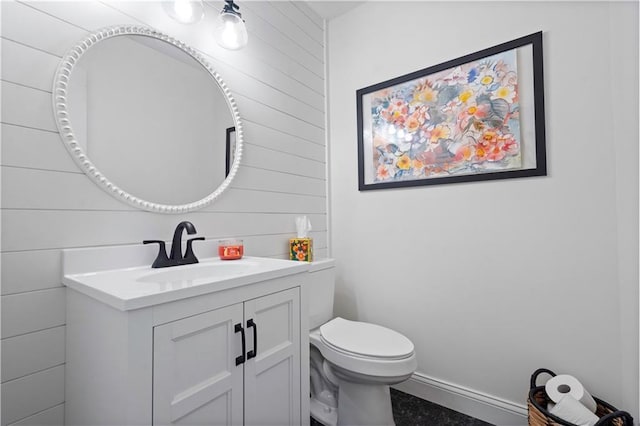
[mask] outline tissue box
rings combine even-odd
[[[291,238],[290,241],[290,260],[311,262],[313,259],[313,242],[312,238]]]

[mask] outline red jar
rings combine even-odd
[[[225,240],[220,240],[218,247],[218,254],[221,260],[234,260],[242,258],[244,250],[243,243],[242,239],[229,239]]]

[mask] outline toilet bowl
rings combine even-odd
[[[337,317],[310,332],[310,343],[323,356],[322,370],[314,368],[323,379],[322,384],[330,383],[334,386],[314,386],[317,377],[312,376],[312,390],[333,394],[332,400],[336,402],[335,406],[321,405],[312,400],[312,416],[327,426],[338,425],[386,425],[394,425],[392,413],[389,386],[403,381],[411,377],[417,366],[413,343],[408,338],[390,329],[372,324],[347,320]],[[314,408],[322,408],[321,413],[315,412]],[[336,414],[327,418],[330,413]]]
[[[338,317],[332,319],[334,279],[333,261],[326,261],[311,269],[309,295],[310,329],[311,416],[326,426],[395,426],[392,414],[389,386],[410,378],[417,366],[413,343],[408,338],[393,330],[374,324],[348,320]]]

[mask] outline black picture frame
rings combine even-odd
[[[225,167],[225,178],[227,177],[231,169],[231,167],[235,158],[236,143],[235,132],[236,131],[235,126],[226,129],[226,144]]]
[[[526,36],[367,87],[356,90],[358,145],[358,175],[359,191],[370,190],[537,176],[547,175],[544,99],[542,31]],[[496,124],[503,132],[507,118],[511,120],[517,115],[518,134],[501,135],[501,151],[513,150],[517,136],[518,155],[511,153],[513,163],[521,161],[520,167],[511,165],[500,170],[496,161],[481,163],[482,158],[488,158],[481,144],[489,140],[491,128],[487,125],[482,138],[477,140],[470,136],[457,146],[459,150],[454,156],[452,148],[459,140],[436,138],[437,147],[433,148],[434,133],[447,133],[444,127],[438,132],[436,126],[427,127],[428,120],[424,120],[419,140],[414,131],[419,120],[408,123],[410,118],[398,125],[398,121],[392,122],[395,113],[392,96],[405,96],[408,87],[418,88],[412,94],[420,93],[425,102],[407,103],[408,109],[398,106],[398,115],[423,107],[423,119],[438,114],[442,117],[441,109],[431,110],[435,103],[452,96],[455,89],[444,87],[442,82],[459,78],[460,87],[477,87],[489,78],[487,73],[479,83],[471,79],[471,70],[466,75],[462,70],[472,66],[478,69],[488,69],[492,58],[500,54],[505,58],[513,58],[514,70],[509,78],[517,80],[511,94],[506,87],[495,89],[494,95],[509,94],[512,98],[510,103],[501,98],[490,98],[486,91],[475,98],[478,102],[475,112],[481,107],[490,119],[469,118],[474,132],[486,124]],[[457,174],[444,167],[449,158],[455,158],[463,172]],[[451,70],[447,77],[429,87],[428,76]],[[439,169],[419,160],[436,158],[444,166]],[[380,123],[387,125],[398,144],[390,142],[391,137],[385,136]],[[441,87],[438,100],[423,94]],[[475,162],[458,160],[467,155],[466,151],[473,152]],[[400,150],[410,136],[410,150]],[[412,171],[411,176],[406,174],[407,158],[412,162],[409,167]],[[462,117],[474,108],[470,107],[457,117]],[[451,102],[463,103],[459,94],[459,99],[451,98]],[[453,131],[464,132],[459,124]],[[503,125],[497,124],[504,113]],[[493,74],[505,79],[505,73],[499,74]],[[499,69],[506,70],[505,61]],[[466,142],[464,154],[459,153]],[[514,99],[519,100],[516,111]],[[504,108],[505,102],[513,111]],[[437,106],[444,109],[450,104]],[[473,140],[480,141],[473,146]],[[455,73],[460,68],[459,76]]]

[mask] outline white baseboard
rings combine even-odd
[[[462,413],[499,426],[515,426],[528,425],[526,405],[516,403],[468,388],[426,376],[420,373],[414,373],[412,377],[406,381],[393,387],[401,391]],[[523,397],[526,396],[526,390],[523,390]]]

